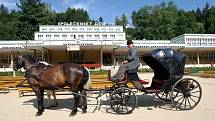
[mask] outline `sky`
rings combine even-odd
[[[65,12],[69,7],[74,8],[82,8],[89,12],[88,13],[91,19],[99,20],[99,17],[102,17],[105,23],[114,23],[114,20],[116,16],[121,17],[122,14],[125,14],[130,21],[131,19],[131,13],[146,5],[156,5],[161,3],[164,1],[171,1],[169,0],[40,0],[43,2],[47,2],[45,3],[51,4],[52,8],[53,9],[58,12]],[[205,5],[206,2],[208,2],[210,6],[215,6],[215,0],[173,0],[176,4],[179,9],[190,10],[195,10],[198,8],[202,9]],[[19,3],[20,0],[0,0],[0,4],[3,4],[11,10],[12,9],[18,10],[17,9],[16,3]]]

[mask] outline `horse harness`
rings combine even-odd
[[[42,81],[41,76],[43,71],[50,67],[50,65],[44,65],[40,66],[39,64],[42,64],[39,62],[40,61],[36,62],[30,66],[31,67],[27,69],[26,67],[26,69],[24,77],[27,78],[33,78],[39,81]],[[39,74],[32,74],[34,66],[35,67],[43,67]]]

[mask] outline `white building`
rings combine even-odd
[[[35,32],[35,40],[60,40],[81,40],[85,41],[92,40],[108,40],[112,41],[117,40],[125,40],[125,34],[123,31],[123,27],[121,26],[114,26],[102,25],[98,26],[92,25],[88,26],[66,25],[40,25],[39,28],[39,32]]]
[[[40,60],[47,61],[53,64],[57,63],[68,62],[72,62],[82,64],[98,64],[102,66],[107,66],[112,65],[125,60],[127,56],[127,48],[125,36],[125,33],[122,26],[105,25],[101,24],[92,25],[91,23],[75,23],[70,24],[66,23],[61,23],[58,25],[39,25],[39,31],[34,34],[34,40],[26,40],[4,41],[0,41],[0,68],[4,67],[4,68],[13,66],[13,56],[19,53],[31,53]],[[159,48],[172,48],[178,51],[182,51],[187,55],[187,59],[186,63],[195,65],[202,64],[213,64],[215,59],[215,34],[184,34],[169,40],[133,40],[134,44],[138,49],[141,56],[146,52]]]

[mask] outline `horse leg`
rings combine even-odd
[[[52,106],[57,107],[58,105],[58,103],[57,102],[55,90],[51,90],[52,95],[54,100],[54,105]]]
[[[35,116],[39,116],[43,114],[44,110],[44,101],[43,103],[44,99],[44,90],[39,88],[38,86],[37,88],[33,88],[37,97],[38,107],[37,106],[38,110],[38,111]]]
[[[75,116],[77,113],[77,109],[79,101],[79,95],[75,94],[73,94],[75,102],[73,106],[72,113],[71,111],[70,116]],[[78,93],[78,91],[73,91],[74,93]]]
[[[51,108],[51,91],[50,90],[46,90],[47,94],[47,99],[48,97],[47,105],[49,105],[45,108],[47,109]]]
[[[58,104],[56,98],[55,91],[53,90],[47,90],[48,103],[48,107],[47,105],[46,109],[51,109],[49,108],[56,107]],[[52,106],[51,103],[51,96],[53,96],[54,103]]]
[[[81,89],[80,91],[83,96],[80,96],[81,100],[82,98],[81,102],[82,106],[81,106],[83,113],[86,113],[87,111],[87,106],[86,93],[85,89]]]

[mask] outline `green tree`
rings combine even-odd
[[[120,19],[116,16],[115,19],[115,25],[122,25],[122,23]]]
[[[39,30],[39,25],[43,25],[56,23],[55,22],[55,15],[52,10],[50,6],[51,5],[46,4],[41,2],[41,0],[20,0],[20,4],[17,4],[18,8],[20,9],[19,16],[19,22],[16,27],[16,32],[18,37],[19,35],[19,39],[30,40],[32,40],[34,37],[34,32]]]
[[[2,4],[1,3],[0,10],[0,14],[9,14],[9,11],[7,7],[6,7]]]
[[[214,6],[209,9],[205,11],[205,15],[206,13],[205,18],[205,27],[204,25],[205,29],[205,32],[209,34],[214,34],[215,32],[215,7]]]
[[[205,33],[208,33],[208,29],[210,25],[211,24],[207,22],[209,22],[207,19],[209,18],[210,12],[210,7],[208,3],[206,3],[205,7],[203,9],[203,15],[204,21],[203,22]]]
[[[145,6],[141,8],[137,11],[134,11],[132,15],[132,22],[134,26],[136,31],[135,36],[137,36],[137,39],[162,39],[160,40],[170,39],[175,36],[175,29],[174,31],[177,16],[177,12],[178,10],[176,6],[173,2],[168,2],[170,3],[163,3],[159,5],[151,6]]]
[[[15,24],[16,26],[17,20],[17,11],[16,13],[13,9],[10,14],[7,7],[6,7],[2,4],[0,8],[0,40],[12,40],[17,38],[16,35],[14,28]]]
[[[103,23],[104,22],[102,17],[99,17],[99,22]]]
[[[64,17],[66,18],[64,20],[68,22],[86,22],[90,20],[89,17],[88,12],[83,9],[68,8],[67,11],[66,10]]]
[[[122,25],[125,30],[126,30],[126,27],[128,23],[128,20],[126,16],[124,15],[126,14],[122,14],[121,18],[118,18],[116,15],[115,20],[115,25]]]

